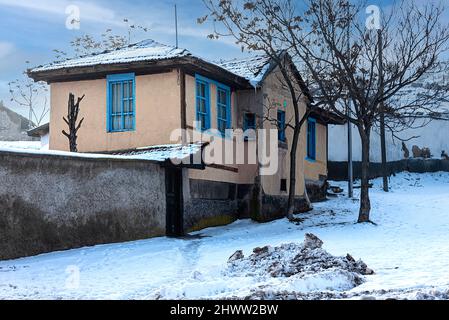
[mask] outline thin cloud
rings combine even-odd
[[[2,6],[19,9],[44,13],[54,16],[62,16],[66,15],[65,9],[70,5],[77,5],[80,9],[80,16],[81,24],[83,20],[107,24],[118,25],[122,23],[117,18],[115,11],[96,4],[80,1],[54,0],[42,0],[38,1],[32,0],[23,0],[19,1],[15,0],[0,0],[0,6]]]
[[[12,54],[15,49],[15,47],[12,43],[8,42],[4,42],[0,41],[0,59],[1,59],[5,58],[11,54]]]

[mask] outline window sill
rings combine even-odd
[[[134,132],[137,130],[133,129],[128,129],[130,130],[119,130],[109,131],[106,133],[112,133],[110,134],[117,133],[123,133],[130,132]]]
[[[305,160],[311,163],[315,163],[318,161],[315,159],[311,159],[313,158],[306,157]]]

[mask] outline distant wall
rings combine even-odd
[[[0,152],[0,260],[33,255],[41,253],[106,243],[120,242],[141,239],[165,234],[166,211],[165,189],[160,187],[165,185],[164,169],[157,164],[144,161],[67,157],[51,155],[36,155],[5,152]]]
[[[408,160],[392,161],[387,163],[387,169],[388,175],[406,171],[415,173],[436,172],[442,171],[449,172],[449,160],[433,159],[406,159]],[[329,172],[329,179],[331,180],[340,181],[347,180],[348,163],[345,161],[340,162],[328,162]],[[370,163],[370,179],[378,178],[382,176],[382,169],[380,163]],[[354,177],[356,180],[361,178],[361,161],[357,161],[353,163]]]
[[[439,158],[443,150],[449,153],[449,139],[447,139],[449,132],[449,121],[441,121],[435,120],[423,128],[409,129],[396,134],[401,138],[407,140],[413,137],[416,137],[406,142],[405,143],[412,156],[412,146],[416,145],[421,148],[428,147],[435,158]],[[335,126],[330,124],[329,129],[329,161],[341,162],[348,160],[348,150],[347,146],[348,134],[347,125]],[[393,139],[390,131],[386,129],[387,161],[392,162],[404,159],[404,153],[402,150],[402,142],[397,139]],[[381,145],[379,133],[373,130],[371,134],[370,159],[373,163],[381,163]],[[361,144],[359,132],[354,125],[352,130],[353,142],[353,161],[361,161]],[[417,122],[415,125],[420,126]]]

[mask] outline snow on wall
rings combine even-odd
[[[418,137],[406,142],[405,143],[410,152],[410,156],[412,156],[412,148],[414,144],[421,148],[425,147],[429,147],[434,158],[440,158],[442,149],[449,153],[449,122],[443,121],[434,121],[425,127],[416,129],[409,129],[399,134],[400,138],[407,139],[417,135]],[[347,149],[348,144],[347,141],[348,132],[347,125],[339,126],[329,125],[329,161],[348,161]],[[392,138],[391,133],[387,131],[386,135],[387,153],[387,161],[396,161],[404,159],[401,141]],[[370,158],[372,162],[381,162],[380,135],[373,129],[371,140],[371,145]],[[353,161],[361,161],[361,145],[359,133],[354,125],[352,130],[353,142]]]

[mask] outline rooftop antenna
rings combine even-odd
[[[176,48],[178,48],[178,22],[177,9],[177,5],[175,4],[175,23],[176,39]]]

